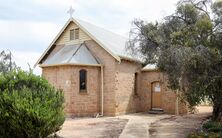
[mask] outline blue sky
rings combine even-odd
[[[132,20],[138,18],[148,21],[153,21],[162,19],[165,16],[172,13],[175,9],[176,0],[89,0],[21,0],[0,0],[0,46],[0,50],[4,50],[8,49],[12,51],[14,59],[18,65],[24,69],[28,69],[28,62],[32,67],[34,64],[69,18],[67,11],[71,5],[75,10],[73,16],[92,23],[127,37],[127,35],[130,29]],[[37,74],[41,74],[41,70],[37,68],[33,71]]]

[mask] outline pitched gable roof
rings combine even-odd
[[[126,38],[122,36],[111,32],[102,28],[96,26],[84,21],[74,18],[70,18],[66,23],[62,29],[48,47],[39,59],[35,65],[39,64],[50,50],[56,41],[64,31],[71,22],[73,22],[88,35],[95,41],[111,55],[118,61],[121,61],[121,58],[124,58],[132,60],[142,62],[138,59],[136,59],[126,53],[125,49],[127,40]]]
[[[118,60],[120,60],[120,57],[117,56],[127,56],[127,54],[125,52],[125,48],[127,40],[127,38],[104,29],[96,26],[87,22],[77,19],[75,19],[79,25],[80,26],[82,26],[83,30],[99,44],[112,55]]]

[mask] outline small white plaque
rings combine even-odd
[[[70,85],[68,84],[72,83],[68,80],[66,80],[65,83],[66,85]]]
[[[161,85],[157,84],[154,89],[156,93],[157,92],[160,92],[161,90],[160,86]]]

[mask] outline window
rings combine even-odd
[[[134,95],[138,95],[137,90],[137,85],[138,81],[137,83],[138,79],[138,73],[136,72],[134,76],[135,77],[134,80]]]
[[[74,33],[75,31],[75,39],[79,39],[79,28],[78,28],[76,29],[75,29]]]
[[[70,30],[70,40],[74,40],[79,39],[79,28],[74,29]]]
[[[86,91],[87,89],[87,71],[83,69],[79,71],[79,80],[80,84],[79,85],[80,91]]]
[[[74,29],[72,30],[70,30],[70,40],[74,40]]]

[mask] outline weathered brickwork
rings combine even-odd
[[[106,51],[94,41],[90,40],[89,41],[85,41],[85,42],[87,46],[91,52],[99,61],[104,67],[104,115],[114,116],[115,114],[115,72],[116,68],[115,66],[116,60]]]
[[[57,88],[61,89],[64,91],[65,101],[65,111],[69,117],[71,115],[78,116],[86,116],[95,114],[100,112],[100,96],[100,67],[78,66],[61,66],[57,67],[47,67],[43,68],[43,76],[52,84]],[[79,71],[84,68],[87,72],[87,90],[84,94],[84,92],[80,92],[79,87]]]
[[[140,104],[140,97],[138,91],[139,90],[134,90],[139,87],[136,87],[135,89],[135,82],[137,86],[139,82],[139,78],[137,78],[137,82],[136,82],[135,75],[136,71],[139,74],[142,68],[142,65],[138,63],[134,62],[127,61],[125,60],[121,60],[121,63],[116,63],[115,85],[115,89],[116,97],[115,96],[116,102],[116,115],[117,115],[136,112],[141,111],[139,110]]]
[[[162,108],[166,113],[175,114],[176,110],[176,93],[167,87],[168,86],[167,81],[167,76],[160,72],[156,70],[152,70],[154,71],[143,71],[142,74],[140,81],[141,101],[141,107],[143,111],[149,111],[147,110],[151,109],[151,93],[152,89],[151,86],[152,82],[156,82],[157,81],[161,83],[161,87],[162,97],[161,95],[162,101]],[[180,114],[184,114],[187,113],[187,107],[183,104],[179,102],[179,112]]]

